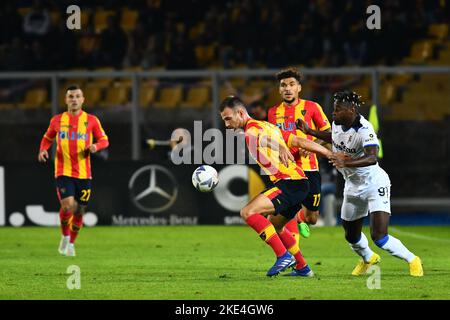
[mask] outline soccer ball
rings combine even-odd
[[[207,165],[202,165],[196,169],[193,173],[192,178],[192,182],[195,188],[201,192],[209,192],[213,190],[217,186],[218,182],[218,174],[216,170],[212,167]]]

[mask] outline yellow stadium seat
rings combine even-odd
[[[236,95],[237,95],[237,93],[235,89],[229,86],[222,86],[219,91],[219,96],[220,102],[224,100],[227,96]]]
[[[136,10],[125,9],[122,13],[121,20],[121,26],[125,32],[129,32],[135,29],[137,21],[139,17],[139,12]]]
[[[399,74],[393,75],[389,78],[385,77],[385,81],[390,83],[391,84],[399,86],[402,86],[412,81],[412,75],[408,73],[409,74]]]
[[[139,103],[140,107],[146,108],[150,106],[154,103],[156,95],[156,90],[154,86],[152,85],[147,85],[143,84],[140,88],[139,97]]]
[[[393,105],[389,113],[387,112],[384,117],[387,120],[421,121],[419,120],[436,121],[443,120],[444,116],[450,113],[448,106],[450,105],[450,97],[443,95],[425,95],[412,88],[404,93],[402,101]]]
[[[236,77],[232,78],[229,78],[227,82],[237,90],[246,85],[246,79],[245,79],[241,77]]]
[[[233,23],[237,22],[238,19],[241,13],[241,11],[240,7],[236,7],[232,9],[231,14],[231,22]]]
[[[93,87],[98,87],[103,89],[111,85],[114,80],[114,78],[112,77],[102,77],[100,78],[92,78],[86,85],[86,86]],[[103,68],[97,68],[95,71],[105,72],[114,71],[114,68],[109,67],[105,67]]]
[[[367,103],[371,98],[370,90],[370,86],[356,86],[350,89],[355,92],[360,95],[361,95],[361,100]]]
[[[209,102],[210,104],[210,93],[209,88],[205,87],[195,87],[189,89],[186,100],[182,103],[182,107],[191,108],[200,108],[206,106]]]
[[[432,45],[431,41],[419,41],[415,43],[414,43],[411,49],[411,51],[410,56],[404,59],[404,62],[407,63],[415,64],[419,64],[424,62],[431,57],[432,51]]]
[[[60,24],[61,18],[61,12],[57,11],[52,11],[51,13],[50,11],[51,24],[54,26],[58,26]]]
[[[81,10],[81,15],[80,19],[82,31],[83,30],[89,26],[89,20],[91,16],[91,13],[87,10]]]
[[[196,24],[198,25],[192,26],[189,30],[189,39],[193,41],[197,40],[200,35],[205,32],[205,24],[204,22],[200,22]]]
[[[447,95],[450,90],[450,74],[422,74],[421,77],[421,81],[418,83],[422,84],[428,88]]]
[[[386,105],[391,103],[394,100],[395,96],[395,86],[391,84],[387,83],[385,83],[381,85],[380,90],[380,101],[382,105]]]
[[[263,89],[267,88],[271,88],[272,86],[276,86],[279,84],[275,81],[267,80],[251,80],[249,84],[252,87],[258,87]]]
[[[165,88],[161,89],[159,100],[154,103],[154,106],[158,108],[172,108],[177,107],[180,103],[182,99],[182,87],[173,87]]]
[[[195,47],[195,52],[196,58],[199,63],[202,67],[207,65],[214,60],[215,56],[215,45],[209,45],[207,46],[201,45]]]
[[[262,96],[264,92],[263,88],[256,86],[248,86],[247,88],[246,86],[242,92],[243,95],[250,96]]]
[[[60,83],[60,88],[66,90],[68,86],[78,85],[83,91],[83,88],[86,84],[88,80],[85,78],[69,78],[64,81],[65,82]]]
[[[39,89],[32,89],[27,91],[23,102],[18,104],[19,109],[20,108],[29,109],[34,109],[39,108],[44,106],[47,101],[47,97],[48,95],[47,90],[42,88],[37,88]]]
[[[14,104],[12,103],[0,103],[0,110],[12,110],[14,108]]]
[[[59,88],[58,95],[58,104],[60,108],[64,108],[66,107],[66,103],[65,100],[67,91],[66,88]]]
[[[115,15],[115,12],[111,10],[97,10],[94,16],[94,26],[96,34],[100,33],[107,27],[108,17],[111,16]]]
[[[265,105],[269,108],[281,102],[281,98],[278,89],[274,88],[270,90],[265,99]]]
[[[96,47],[98,44],[98,38],[93,35],[82,35],[78,42],[78,46],[80,50],[83,54],[88,54],[92,52]]]
[[[116,106],[123,105],[129,102],[129,92],[128,88],[124,87],[119,87],[113,86],[115,87],[110,87],[106,92],[106,96],[104,100],[99,103],[99,106],[103,107]]]
[[[430,25],[428,31],[428,35],[436,39],[440,42],[447,38],[449,30],[449,28],[448,24],[444,23],[440,23],[442,24],[434,24]]]
[[[84,105],[88,107],[96,107],[100,101],[102,94],[102,92],[100,88],[96,87],[86,87],[83,91],[85,99]]]
[[[21,7],[17,9],[18,13],[23,17],[29,12],[33,9],[30,7]]]

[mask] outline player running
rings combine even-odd
[[[89,114],[82,110],[84,99],[82,90],[77,86],[72,86],[67,89],[65,100],[68,111],[54,116],[51,120],[48,128],[41,141],[38,158],[39,162],[45,162],[49,159],[48,151],[56,137],[57,147],[55,161],[55,172],[57,193],[61,206],[59,213],[61,226],[62,236],[58,250],[60,254],[68,256],[76,256],[74,243],[83,222],[83,217],[91,195],[91,172],[90,155],[108,147],[108,139],[97,117]]]
[[[268,270],[267,276],[274,276],[291,266],[295,265],[294,271],[288,274],[292,276],[313,276],[313,273],[305,261],[295,239],[289,231],[284,228],[285,224],[294,217],[300,208],[309,191],[309,182],[301,168],[297,165],[284,140],[280,130],[275,126],[265,121],[257,121],[249,116],[243,103],[239,98],[231,96],[224,99],[220,106],[221,117],[227,129],[243,129],[247,146],[251,155],[269,176],[274,186],[260,194],[248,203],[240,212],[241,216],[248,225],[254,229],[267,244],[271,246],[277,257],[275,264]],[[289,147],[300,147],[310,151],[319,153],[325,156],[331,156],[331,151],[318,144],[291,134],[287,139]],[[265,217],[272,215],[270,221]]]
[[[296,120],[301,119],[307,123],[311,128],[319,130],[321,132],[329,132],[331,126],[320,105],[313,101],[300,99],[299,95],[302,88],[300,82],[302,77],[298,70],[292,66],[276,74],[276,77],[279,82],[279,92],[283,101],[269,109],[268,114],[268,122],[277,125],[286,134],[293,134],[309,140],[316,140],[313,136],[305,134],[300,130],[296,129]],[[286,226],[294,235],[298,241],[299,228],[302,236],[306,238],[310,235],[308,224],[315,225],[319,215],[319,209],[321,193],[321,176],[319,172],[319,166],[317,157],[315,153],[302,154],[298,148],[294,148],[290,150],[294,155],[296,162],[302,169],[308,178],[310,185],[310,190],[303,204],[302,208],[293,220],[289,222]]]
[[[369,247],[367,238],[362,232],[363,220],[370,212],[370,226],[371,238],[377,246],[395,256],[408,262],[411,276],[422,277],[423,273],[421,259],[412,253],[396,238],[388,234],[388,226],[391,212],[390,203],[390,190],[391,184],[388,174],[377,164],[377,157],[379,145],[377,137],[372,126],[358,111],[361,104],[360,96],[353,92],[347,91],[334,93],[334,104],[332,133],[319,132],[309,127],[304,122],[300,125],[307,133],[328,142],[332,142],[334,152],[344,152],[349,158],[337,158],[335,153],[331,156],[331,162],[338,169],[345,179],[344,198],[341,210],[342,225],[345,231],[345,237],[351,247],[362,259],[352,271],[352,275],[358,276],[366,273],[370,266],[380,261],[380,256],[372,251]]]

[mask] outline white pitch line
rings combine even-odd
[[[422,235],[415,233],[404,231],[402,231],[398,229],[393,227],[389,227],[389,230],[395,232],[393,233],[398,233],[398,234],[407,236],[418,239],[433,241],[446,242],[450,243],[450,240],[448,239],[431,237]]]

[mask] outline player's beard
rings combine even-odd
[[[285,98],[284,97],[283,101],[288,104],[292,104],[296,99],[294,96],[293,98],[289,100]]]

